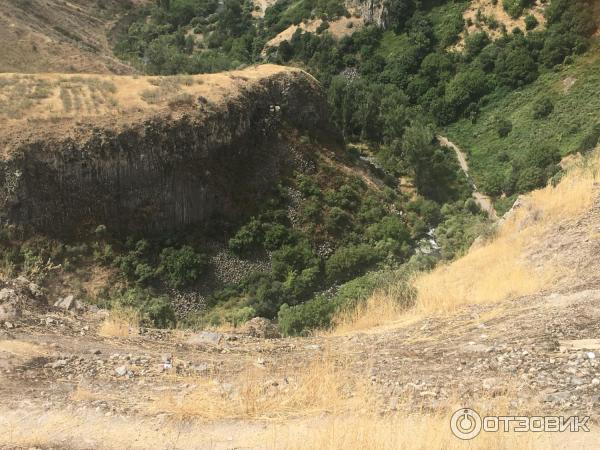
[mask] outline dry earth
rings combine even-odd
[[[349,18],[345,17],[341,17],[335,20],[329,22],[329,27],[322,33],[327,33],[336,39],[340,39],[345,36],[350,35],[357,31],[360,31],[364,26],[364,19],[355,15]],[[290,41],[298,29],[302,32],[306,32],[315,33],[323,21],[320,19],[313,19],[296,25],[292,25],[267,42],[265,46],[265,50],[270,47],[276,47],[284,41]]]
[[[535,5],[529,9],[520,17],[516,19],[507,14],[503,7],[502,0],[495,1],[489,0],[473,0],[468,9],[464,12],[463,17],[467,23],[466,29],[460,42],[453,48],[458,51],[462,51],[464,47],[464,37],[469,34],[482,30],[486,32],[493,39],[500,37],[502,33],[500,26],[503,24],[510,33],[516,27],[526,31],[525,20],[526,15],[530,14],[534,15],[540,24],[537,28],[543,28],[545,24],[544,11],[545,6],[544,2],[540,0],[536,0]],[[496,29],[489,26],[489,22],[485,19],[481,21],[478,20],[478,14],[485,18],[492,18],[496,20],[499,25]]]
[[[116,73],[120,74],[133,73],[132,69],[112,55],[112,44],[108,37],[113,29],[126,14],[126,0],[3,0],[0,5],[0,72],[41,72]],[[135,0],[128,3],[134,5],[147,0]]]

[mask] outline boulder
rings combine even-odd
[[[26,296],[32,299],[41,300],[45,297],[42,290],[37,284],[32,282],[23,276],[20,276],[15,279],[10,282],[10,283],[14,289]]]
[[[21,306],[17,303],[8,302],[0,304],[0,321],[7,321],[16,319],[20,317],[22,313]]]
[[[205,331],[193,334],[188,340],[188,343],[193,345],[202,344],[207,344],[218,345],[223,338],[223,334],[214,332]]]
[[[244,324],[238,331],[239,333],[254,337],[266,339],[280,338],[281,334],[277,326],[267,319],[259,317],[255,317]]]
[[[16,319],[20,317],[22,313],[22,300],[18,294],[12,289],[8,288],[4,288],[0,290],[0,321],[5,321],[12,320]]]
[[[70,310],[75,308],[76,304],[76,302],[73,295],[69,295],[63,298],[59,298],[54,304],[55,307],[60,308],[66,310]]]

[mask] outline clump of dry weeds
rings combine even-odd
[[[106,337],[125,337],[137,335],[139,331],[139,327],[141,319],[139,311],[129,308],[116,308],[110,311],[110,315],[104,320],[98,331],[98,335]]]
[[[159,398],[154,406],[158,410],[184,419],[197,418],[212,420],[223,419],[265,419],[301,417],[322,413],[337,413],[354,411],[372,407],[372,401],[364,402],[370,396],[364,395],[368,387],[361,380],[365,378],[350,373],[346,365],[341,365],[328,355],[316,359],[301,369],[279,370],[275,371],[250,364],[236,377],[225,382],[214,378],[201,378],[194,380],[194,386],[190,391],[178,396],[170,395]]]

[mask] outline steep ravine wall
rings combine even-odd
[[[4,221],[31,226],[40,231],[61,234],[90,230],[101,223],[121,233],[170,230],[197,223],[204,224],[216,216],[235,221],[273,188],[282,174],[291,168],[288,147],[281,135],[282,127],[294,127],[306,133],[335,134],[327,120],[326,102],[318,85],[308,74],[296,71],[275,74],[236,94],[220,105],[195,106],[186,110],[155,115],[121,127],[93,124],[79,125],[76,133],[65,133],[66,137],[50,133],[51,137],[21,139],[9,150],[0,167],[0,203]]]

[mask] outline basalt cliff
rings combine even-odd
[[[301,134],[326,135],[337,140],[327,119],[326,105],[319,84],[303,71],[267,65],[230,73],[189,77],[156,77],[40,76],[0,75],[4,97],[8,99],[1,115],[0,207],[6,222],[30,226],[37,230],[56,234],[93,229],[100,224],[119,232],[158,231],[205,223],[217,217],[235,221],[272,189],[283,172],[293,169],[293,155],[282,131],[292,129]],[[20,105],[9,104],[12,91],[19,91],[27,101]]]

